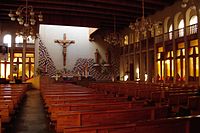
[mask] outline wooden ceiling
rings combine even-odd
[[[92,27],[103,28],[113,28],[114,15],[116,17],[116,24],[117,28],[121,28],[129,25],[130,21],[135,21],[135,19],[142,16],[142,10],[141,6],[142,4],[141,0],[28,0],[28,5],[32,5],[36,13],[41,11],[44,17],[43,24],[55,24],[59,25],[80,26]],[[7,16],[10,10],[16,11],[17,8],[21,5],[25,5],[26,0],[0,0],[0,22],[10,22],[10,18]],[[158,11],[159,11],[172,4],[178,0],[145,0],[145,16],[151,15]]]

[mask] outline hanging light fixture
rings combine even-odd
[[[150,19],[151,18],[146,18],[145,20],[144,11],[144,0],[142,0],[142,17],[135,20],[137,21],[134,23],[131,22],[129,26],[129,28],[135,31],[136,32],[138,32],[144,34],[148,31],[152,31],[153,29],[153,25]]]
[[[182,0],[181,7],[184,8],[186,7],[188,2],[190,1],[188,0]]]
[[[193,9],[196,9],[196,5],[200,4],[194,0],[182,0],[181,6],[182,8],[186,8],[189,2],[192,4],[190,4]]]
[[[36,36],[35,29],[34,31],[33,27],[25,27],[16,32],[17,37],[18,36],[21,36],[25,39],[29,37],[30,35],[33,40],[34,40]]]
[[[8,15],[10,17],[11,21],[13,21],[17,20],[20,26],[21,24],[23,27],[20,31],[16,33],[16,35],[20,35],[27,36],[31,35],[32,36],[34,32],[33,31],[33,26],[35,26],[37,21],[42,22],[43,20],[43,16],[41,12],[40,11],[38,15],[36,15],[36,13],[34,11],[33,7],[29,5],[28,4],[28,0],[26,0],[26,5],[22,5],[18,7],[16,11],[14,13],[11,9]]]
[[[114,16],[113,32],[113,33],[108,34],[104,39],[104,41],[111,45],[115,45],[113,46],[121,44],[122,38],[120,34],[116,32],[116,17]]]

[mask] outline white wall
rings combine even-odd
[[[75,42],[75,44],[71,44],[67,49],[67,57],[66,66],[68,70],[72,70],[77,59],[80,58],[95,58],[94,51],[95,53],[97,47],[100,51],[101,50],[98,45],[89,41],[89,28],[85,27],[79,27],[65,26],[45,25],[40,25],[39,33],[42,41],[47,48],[50,55],[50,56],[55,64],[56,65],[56,69],[62,69],[63,67],[63,57],[62,50],[63,50],[61,45],[54,43],[55,40],[60,39],[58,40],[63,40],[63,34],[66,33],[67,39],[70,40],[74,40]]]

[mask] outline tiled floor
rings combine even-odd
[[[27,96],[22,106],[18,115],[17,116],[16,120],[15,120],[13,125],[13,129],[12,133],[53,133],[53,131],[50,131],[48,124],[48,122],[45,116],[45,113],[43,108],[42,99],[41,99],[39,90],[31,90],[27,91]]]

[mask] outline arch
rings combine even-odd
[[[197,15],[196,8],[195,6],[192,6],[188,8],[185,15],[186,15],[186,26],[189,26],[190,24],[190,20],[192,16],[196,16]]]
[[[166,17],[164,21],[164,33],[167,33],[168,31],[168,27],[170,19],[170,17]]]
[[[183,19],[183,16],[181,12],[178,12],[174,17],[174,30],[179,29],[178,26],[180,22],[181,19]]]
[[[7,35],[4,35],[3,39],[3,43],[8,44],[8,47],[11,47],[12,40],[12,36],[9,34],[5,34]]]

